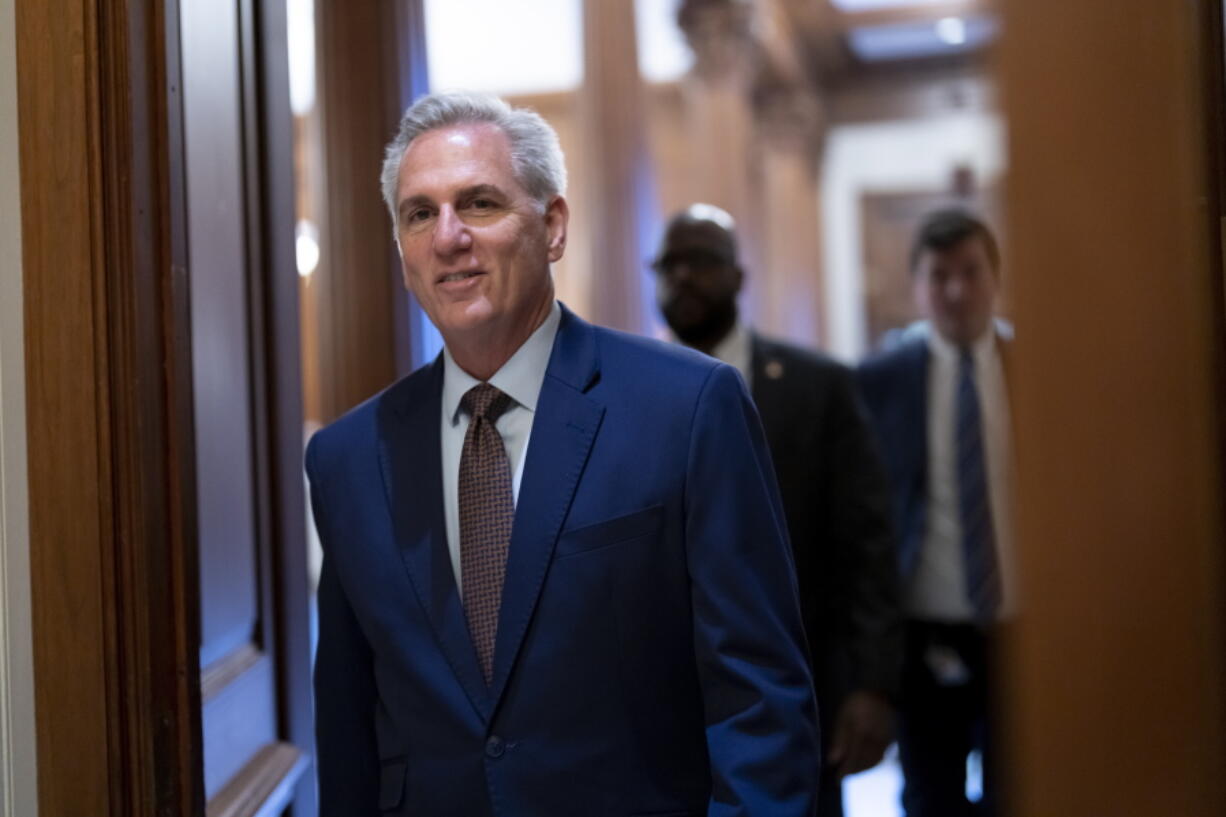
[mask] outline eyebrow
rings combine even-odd
[[[505,194],[500,188],[495,185],[487,183],[483,183],[462,189],[457,196],[458,199],[466,199],[481,195],[490,195],[505,198]]]
[[[462,200],[481,195],[491,195],[505,199],[506,195],[502,189],[495,185],[487,183],[482,183],[461,189],[456,195],[456,200]],[[401,201],[398,207],[398,213],[403,216],[406,212],[418,206],[431,204],[434,200],[423,194],[417,194]]]

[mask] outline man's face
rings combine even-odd
[[[992,265],[983,239],[978,236],[971,236],[944,250],[925,250],[919,258],[915,274],[916,298],[942,336],[950,342],[960,346],[968,346],[987,331],[993,315],[996,296],[999,289],[999,275]]]
[[[669,326],[679,339],[692,345],[721,339],[709,337],[713,330],[730,328],[735,316],[735,303],[742,281],[742,273],[736,262],[733,240],[723,228],[711,221],[681,221],[672,225],[666,233],[655,267],[657,303]]]
[[[549,264],[563,257],[568,210],[560,195],[543,208],[520,184],[512,170],[509,140],[499,127],[488,123],[468,123],[427,132],[413,141],[402,159],[398,181],[397,233],[405,283],[448,343],[467,338],[493,342],[517,336],[517,329],[538,321],[552,305],[553,290]]]

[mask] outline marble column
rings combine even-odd
[[[762,227],[761,267],[753,271],[757,290],[755,319],[763,329],[811,346],[825,345],[824,327],[820,323],[823,287],[820,226],[818,168],[824,127],[822,107],[816,93],[801,84],[761,75],[754,93],[759,151]]]
[[[589,229],[588,294],[587,312],[597,323],[631,331],[643,331],[649,326],[648,307],[644,298],[645,262],[657,220],[644,118],[643,84],[638,68],[634,3],[624,0],[584,0],[584,55],[585,76],[578,103],[583,136],[586,173],[582,190],[573,191],[581,200]]]
[[[751,96],[757,56],[751,29],[753,6],[744,0],[685,0],[678,9],[678,22],[696,59],[692,69],[681,81],[685,135],[688,151],[687,185],[693,199],[725,208],[737,221],[742,260],[751,277],[742,304],[751,317],[756,313],[757,290],[752,278],[762,264],[762,222],[759,206],[757,157],[754,151],[754,114]]]

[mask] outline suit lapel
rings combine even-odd
[[[587,462],[590,450],[604,414],[604,407],[584,393],[599,376],[593,328],[564,308],[534,417],[514,521],[498,625],[490,696],[495,706],[504,691],[536,605],[560,530]]]
[[[785,410],[789,404],[788,390],[783,386],[788,374],[785,363],[766,341],[755,333],[751,337],[751,380],[750,387],[754,404],[763,420],[764,427],[769,430],[786,426]]]
[[[442,470],[440,430],[443,365],[441,355],[430,368],[410,377],[389,392],[379,412],[380,455],[382,471],[397,547],[415,592],[447,660],[474,707],[483,718],[488,720],[490,703],[456,587],[446,539],[445,511],[441,479]]]

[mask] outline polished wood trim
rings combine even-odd
[[[196,805],[193,792],[200,719],[192,704],[198,697],[196,558],[194,530],[177,525],[177,461],[168,458],[170,449],[191,463],[191,415],[175,397],[168,374],[186,364],[190,349],[176,343],[167,306],[181,296],[174,291],[170,221],[177,216],[170,203],[169,120],[180,112],[171,106],[166,63],[177,56],[177,38],[168,41],[164,6],[156,2],[138,4],[110,0],[100,5],[103,77],[100,87],[105,205],[102,221],[106,237],[105,274],[114,477],[114,609],[117,645],[110,676],[123,686],[114,693],[125,743],[123,771],[128,785],[126,814],[141,814],[144,808],[184,815]]]
[[[1156,3],[1145,0],[1011,0],[1005,4],[1002,95],[1009,124],[1010,169],[1006,190],[1010,239],[1004,263],[1018,330],[1013,362],[1018,475],[1018,549],[1022,606],[1008,672],[1013,813],[1020,815],[1209,816],[1226,812],[1226,544],[1222,516],[1222,307],[1212,249],[1219,237],[1206,211],[1212,170],[1205,139],[1204,4],[1220,0]]]
[[[391,383],[396,377],[394,298],[403,297],[398,269],[391,262],[391,222],[378,187],[384,146],[390,138],[388,103],[397,78],[385,74],[387,41],[385,4],[374,0],[355,0],[346,4],[316,3],[317,79],[317,138],[322,146],[317,203],[321,259],[312,277],[319,334],[320,398],[321,422],[329,422]]]
[[[264,654],[252,644],[245,644],[202,670],[200,686],[202,703],[206,704],[213,699],[228,686],[259,663]]]
[[[295,746],[284,742],[265,746],[208,804],[205,817],[274,817],[280,814],[290,802],[295,786],[308,765],[307,757]]]
[[[99,57],[93,4],[55,0],[44,3],[18,3],[16,11],[23,248],[23,273],[27,392],[30,546],[40,813],[44,815],[112,815],[110,773],[120,773],[107,696],[107,655],[113,639],[104,610],[103,558],[111,543],[111,523],[104,513],[110,488],[110,454],[105,412],[104,332],[96,325],[101,311],[94,305],[101,226],[95,223],[104,203],[98,181],[99,158],[96,80]],[[75,767],[75,786],[57,785]],[[87,762],[80,757],[83,745],[93,749]]]
[[[194,541],[183,525],[180,467],[191,460],[182,435],[191,429],[172,384],[186,352],[166,310],[182,296],[182,279],[172,274],[173,171],[171,155],[173,38],[168,45],[166,8],[157,1],[85,3],[57,0],[17,8],[21,144],[30,467],[32,589],[34,603],[39,786],[41,814],[130,817],[198,814],[193,772],[199,738],[195,621]]]
[[[425,40],[426,28],[423,0],[386,0],[383,4],[384,74],[396,80],[388,84],[385,114],[388,139],[397,131],[402,113],[414,101],[429,90]],[[401,378],[425,362],[425,351],[414,340],[420,337],[428,319],[400,282],[400,260],[394,244],[388,243],[387,254],[394,278],[392,303],[393,309],[393,338],[396,376]]]
[[[306,514],[302,462],[304,417],[298,278],[294,240],[295,210],[294,165],[289,147],[294,141],[294,122],[289,99],[287,11],[283,0],[255,0],[252,21],[259,46],[253,67],[256,106],[249,110],[258,127],[257,149],[262,169],[260,214],[262,287],[260,298],[264,339],[264,416],[267,471],[269,575],[277,577],[267,591],[265,616],[275,623],[273,639],[264,645],[276,659],[279,735],[301,749],[306,764],[314,738],[309,621],[310,613],[307,560]],[[293,817],[314,817],[317,809],[313,776],[302,774],[292,795]]]

